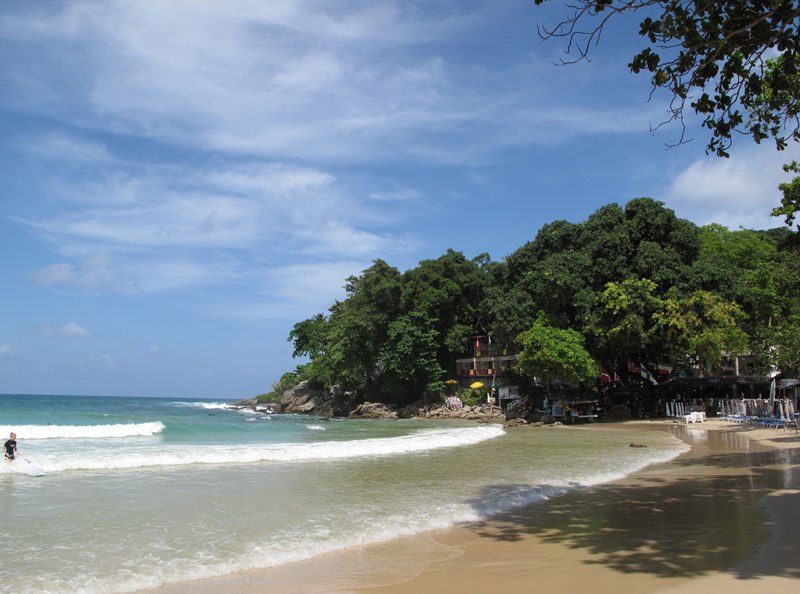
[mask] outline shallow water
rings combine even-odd
[[[673,436],[658,432],[602,432],[569,427],[505,432],[500,426],[453,425],[416,421],[359,421],[245,413],[218,403],[136,398],[0,397],[0,431],[16,430],[22,455],[45,468],[47,476],[35,478],[3,470],[0,474],[1,522],[0,592],[121,592],[259,567],[272,567],[327,552],[481,518],[623,476],[649,465],[676,457],[687,447]],[[628,448],[632,440],[650,447]]]

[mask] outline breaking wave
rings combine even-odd
[[[17,434],[18,439],[31,440],[47,439],[96,438],[118,438],[142,436],[151,436],[161,432],[166,428],[160,420],[155,422],[119,424],[89,425],[38,425],[16,426],[0,426],[0,435],[6,435],[13,431]]]
[[[499,424],[477,427],[437,429],[425,430],[399,437],[341,441],[321,441],[310,443],[259,444],[231,446],[209,446],[201,448],[182,445],[149,445],[103,451],[94,450],[83,456],[53,456],[40,457],[37,461],[48,472],[68,470],[111,470],[141,468],[159,466],[178,466],[196,464],[244,464],[264,462],[298,462],[316,460],[329,460],[376,456],[388,456],[470,445],[498,437],[505,433]]]

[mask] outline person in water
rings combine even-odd
[[[16,434],[13,432],[10,433],[10,438],[4,443],[3,450],[5,460],[9,461],[13,461],[17,453],[17,449]]]

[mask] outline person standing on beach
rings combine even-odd
[[[4,457],[6,461],[13,461],[17,453],[17,449],[16,434],[13,432],[10,433],[10,438],[5,442],[3,447]]]

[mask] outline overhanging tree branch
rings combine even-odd
[[[727,158],[734,134],[749,135],[758,143],[771,137],[779,150],[785,148],[789,140],[800,141],[800,87],[797,83],[798,50],[800,46],[800,3],[796,0],[571,0],[566,4],[572,15],[551,28],[543,26],[537,29],[543,39],[567,39],[566,55],[575,55],[574,59],[561,59],[563,65],[590,59],[590,50],[599,43],[605,28],[612,18],[643,11],[647,15],[640,23],[638,33],[651,44],[635,55],[628,65],[633,73],[648,72],[651,76],[650,99],[658,89],[671,93],[667,119],[650,129],[654,131],[669,123],[680,122],[681,132],[677,145],[686,142],[684,116],[687,106],[703,118],[702,125],[711,133],[706,150]],[[535,4],[543,4],[547,0],[534,0]],[[776,57],[771,60],[767,59],[772,52]]]

